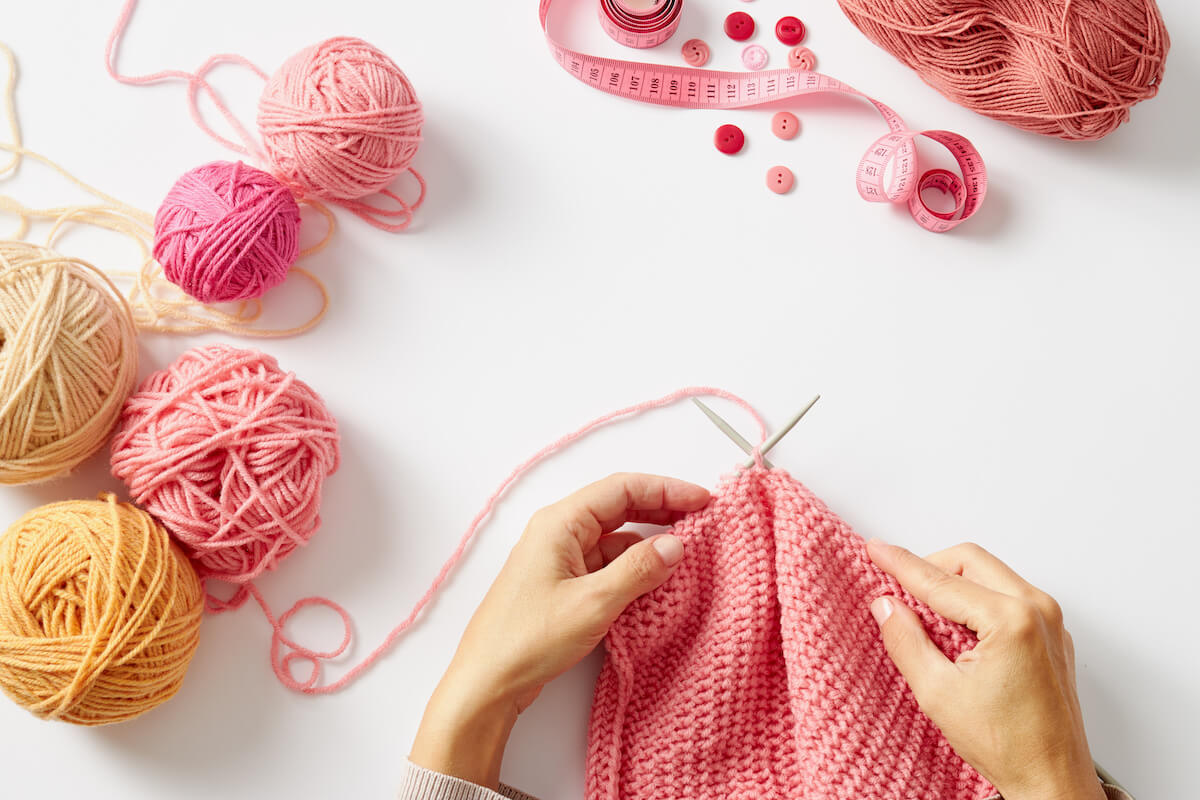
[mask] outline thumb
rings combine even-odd
[[[600,594],[602,607],[598,609],[610,622],[620,615],[628,605],[642,595],[660,586],[671,574],[683,556],[683,544],[675,535],[661,534],[647,539],[630,547],[608,565],[587,577]]]
[[[911,687],[919,705],[924,709],[939,685],[944,685],[945,671],[952,664],[930,639],[920,620],[912,609],[895,597],[884,596],[875,599],[871,604],[871,612],[880,628],[884,645],[890,658]]]

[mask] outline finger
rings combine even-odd
[[[918,617],[905,603],[894,597],[884,596],[875,599],[871,605],[871,613],[879,626],[884,645],[888,655],[909,684],[920,706],[929,714],[929,707],[937,705],[934,699],[938,688],[946,686],[954,666],[931,640]]]
[[[677,511],[661,509],[659,510],[644,511],[632,510],[627,513],[626,523],[635,523],[659,525],[673,525],[692,512]]]
[[[873,539],[867,545],[868,553],[874,563],[897,580],[907,591],[943,616],[965,625],[978,633],[997,622],[1003,617],[1005,596],[961,576],[949,573],[903,548]]]
[[[1062,613],[1058,603],[1049,595],[1027,581],[1001,560],[977,544],[964,543],[928,556],[927,560],[949,573],[956,574],[1001,593],[1032,601],[1049,625],[1061,625]]]
[[[565,531],[576,538],[585,552],[593,548],[601,535],[615,530],[627,521],[629,514],[661,511],[686,513],[700,509],[708,502],[709,494],[703,487],[673,478],[635,473],[618,473],[590,485],[538,512],[530,526],[554,531]]]
[[[597,548],[593,551],[599,555],[601,560],[596,569],[608,565],[614,561],[630,547],[642,541],[643,537],[639,533],[628,531],[619,531],[601,536]]]
[[[1035,588],[1002,561],[979,545],[972,543],[962,543],[927,556],[926,560],[948,573],[959,575],[986,587],[1016,597],[1030,597]]]
[[[652,537],[629,547],[611,563],[594,573],[577,579],[583,586],[591,591],[591,602],[595,604],[594,611],[603,617],[605,623],[613,622],[628,605],[642,595],[660,586],[671,574],[683,555],[683,544],[677,537],[668,534]]]

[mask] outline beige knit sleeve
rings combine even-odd
[[[532,796],[502,784],[498,792],[461,779],[442,774],[417,766],[405,759],[397,800],[537,800]]]
[[[1127,791],[1120,787],[1112,784],[1102,782],[1102,786],[1106,794],[1107,800],[1135,800]],[[1002,796],[997,794],[985,800],[1003,800]]]

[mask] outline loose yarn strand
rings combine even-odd
[[[3,97],[4,111],[8,122],[10,142],[13,147],[21,148],[21,136],[18,118],[15,108],[15,88],[17,76],[17,64],[13,52],[4,44],[0,42],[0,52],[3,56],[7,65],[7,75],[3,90]],[[10,151],[10,160],[0,170],[0,178],[16,171],[21,161],[20,153]]]
[[[121,74],[116,67],[121,42],[138,0],[126,0],[115,25],[106,42],[104,58],[107,71],[112,78],[126,85],[148,85],[177,80],[184,81],[188,87],[188,100],[190,116],[205,133],[219,143],[235,152],[263,161],[265,158],[252,137],[221,98],[212,85],[204,77],[216,67],[224,63],[231,63],[246,67],[263,80],[267,80],[268,76],[262,69],[244,57],[234,54],[218,54],[211,57],[194,73],[178,70],[166,70],[135,76]],[[202,89],[244,144],[240,145],[216,132],[204,118],[198,106],[198,95]]]
[[[390,232],[399,232],[409,228],[415,211],[424,203],[427,182],[413,167],[407,165],[400,171],[411,173],[418,185],[418,197],[410,203],[388,188],[394,175],[381,182],[371,181],[362,190],[349,193],[341,184],[354,183],[328,163],[314,162],[323,186],[339,187],[328,191],[319,191],[312,181],[298,179],[295,170],[280,168],[280,152],[267,141],[260,144],[239,121],[206,77],[220,64],[236,64],[249,69],[272,89],[279,75],[271,76],[245,57],[228,53],[211,56],[195,73],[179,70],[165,70],[136,76],[119,73],[116,64],[121,45],[138,0],[126,0],[106,43],[105,68],[112,78],[126,85],[146,85],[176,80],[187,84],[187,99],[190,116],[203,131],[221,145],[271,167],[269,172],[287,186],[300,201],[321,199],[342,207],[374,227]],[[387,138],[394,143],[410,144],[414,152],[421,135],[397,133],[396,125],[419,126],[423,118],[420,105],[414,100],[401,109],[394,119],[387,119],[377,110],[362,112],[332,108],[321,109],[318,114],[322,127],[363,141],[373,135]],[[277,137],[295,147],[299,132],[295,118],[296,110],[277,98],[264,96],[260,104],[260,133]],[[207,96],[235,133],[241,144],[217,133],[205,119],[197,104],[201,91]],[[396,206],[366,203],[360,198],[377,193]],[[351,157],[356,171],[371,172],[364,159]],[[314,47],[290,59],[305,63]],[[318,46],[354,41],[346,39],[335,39]],[[327,77],[336,84],[337,73],[331,70]],[[342,130],[346,122],[352,122],[358,128]],[[343,144],[332,148],[341,152]],[[400,73],[400,82],[408,83]]]
[[[291,269],[313,284],[321,299],[320,308],[302,324],[287,328],[263,328],[254,326],[264,311],[261,299],[237,301],[230,310],[198,302],[164,278],[162,266],[153,258],[153,220],[152,216],[87,183],[56,162],[24,146],[15,107],[16,61],[11,49],[0,42],[0,52],[9,65],[9,74],[4,86],[3,105],[7,114],[11,143],[0,143],[0,149],[10,154],[10,159],[0,170],[0,177],[13,174],[25,159],[32,160],[48,168],[101,203],[41,208],[31,208],[6,195],[0,195],[0,211],[16,216],[17,224],[9,239],[24,240],[34,220],[52,223],[45,245],[51,248],[69,224],[80,224],[111,231],[128,239],[138,248],[141,266],[133,272],[113,271],[117,278],[133,282],[128,298],[136,327],[157,333],[186,334],[217,330],[236,335],[263,338],[273,338],[297,335],[315,327],[326,314],[329,304],[328,292],[322,281],[309,271],[295,266]],[[300,252],[301,257],[319,252],[328,244],[337,225],[332,214],[320,200],[308,199],[303,204],[316,210],[328,224],[320,241]]]
[[[737,395],[715,387],[686,387],[655,399],[634,404],[601,416],[545,446],[514,468],[487,499],[461,536],[455,548],[436,574],[432,582],[404,619],[389,632],[380,645],[338,679],[328,684],[320,685],[320,662],[338,657],[347,649],[352,639],[352,621],[348,612],[340,605],[325,597],[315,596],[302,599],[277,618],[254,583],[245,583],[227,606],[223,605],[219,610],[239,605],[247,593],[259,604],[272,629],[271,656],[272,667],[279,681],[288,688],[312,695],[322,695],[336,692],[354,681],[382,657],[415,622],[437,593],[461,559],[478,530],[490,516],[509,488],[520,478],[547,458],[598,429],[649,410],[665,407],[687,398],[703,396],[720,398],[736,404],[750,415],[758,429],[759,442],[755,450],[756,461],[761,464],[761,447],[767,438],[766,423],[754,407]],[[316,605],[324,606],[338,614],[343,623],[344,635],[340,645],[329,650],[317,651],[300,645],[285,635],[284,626],[301,609]],[[308,661],[313,669],[305,680],[297,680],[290,669],[295,660]]]

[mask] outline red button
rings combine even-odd
[[[743,131],[734,124],[725,124],[717,128],[714,139],[714,144],[720,152],[731,155],[737,153],[743,148],[745,140]]]
[[[726,17],[724,24],[724,29],[727,35],[732,39],[736,41],[743,41],[748,39],[753,35],[755,28],[755,24],[753,18],[748,14],[744,12],[733,12]]]
[[[798,19],[792,16],[786,16],[779,19],[775,27],[775,33],[780,42],[786,45],[791,46],[798,44],[804,39],[806,32],[804,24]]]

